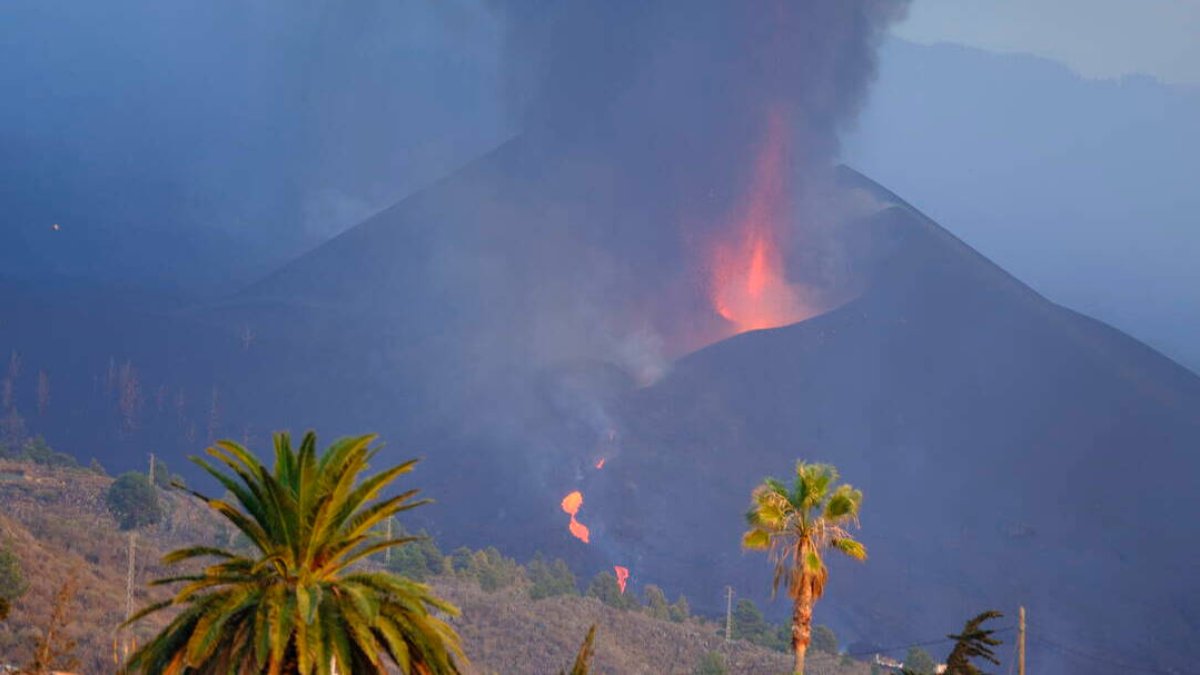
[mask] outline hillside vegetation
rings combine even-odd
[[[455,567],[457,552],[445,558],[442,572],[428,579],[439,593],[459,606],[463,615],[454,621],[476,673],[550,673],[570,664],[590,624],[598,625],[593,670],[597,673],[694,673],[702,662],[723,662],[728,673],[780,673],[789,671],[789,655],[740,640],[724,642],[719,624],[696,616],[678,621],[656,618],[629,595],[620,609],[595,597],[561,594],[534,600],[523,568],[513,566],[511,576],[496,583]],[[78,673],[111,673],[115,658],[131,635],[117,631],[125,616],[130,534],[121,531],[105,505],[105,493],[114,480],[95,469],[0,460],[0,546],[12,551],[19,562],[27,590],[15,602],[8,620],[0,623],[0,664],[24,664],[48,619],[55,593],[69,580],[76,583],[65,634],[73,642]],[[136,531],[133,604],[136,609],[166,594],[145,584],[166,572],[158,563],[163,553],[178,546],[203,542],[227,544],[235,539],[230,531],[189,498],[177,491],[158,490],[164,513],[161,523]],[[870,672],[866,664],[818,653],[809,660],[811,675],[858,675]],[[169,619],[139,623],[132,637],[143,643]]]

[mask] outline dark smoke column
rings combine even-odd
[[[700,119],[709,131],[723,131],[736,136],[749,133],[766,107],[785,106],[798,129],[805,162],[827,162],[836,152],[838,131],[858,113],[876,71],[876,49],[887,28],[906,13],[909,0],[562,0],[491,0],[508,21],[507,53],[510,101],[527,126],[545,125],[577,127],[600,123],[614,116],[635,116],[663,131],[680,126],[697,129],[692,120]]]
[[[663,294],[646,311],[670,358],[744,330],[782,325],[820,313],[844,300],[856,280],[848,279],[831,184],[840,131],[856,117],[876,72],[876,49],[890,25],[904,15],[909,0],[754,0],[568,1],[492,0],[508,21],[507,68],[509,103],[528,133],[544,136],[557,153],[576,153],[574,163],[612,176],[606,201],[619,205],[594,239],[630,270],[636,295]]]

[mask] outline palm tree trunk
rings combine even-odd
[[[801,574],[799,591],[794,597],[794,606],[792,620],[792,646],[794,654],[794,675],[803,675],[807,649],[811,640],[811,633],[813,606],[812,581],[809,573],[806,571]]]

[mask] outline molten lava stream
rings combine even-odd
[[[561,503],[562,510],[567,513],[570,517],[568,528],[571,534],[584,543],[589,543],[590,534],[588,528],[577,520],[576,517],[583,502],[583,497],[581,491],[574,491],[564,497]]]
[[[629,575],[629,571],[626,567],[615,565],[614,569],[617,581],[621,594],[624,594]]]

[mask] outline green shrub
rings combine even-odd
[[[458,577],[476,580],[483,590],[490,592],[512,585],[523,577],[523,568],[512,559],[504,557],[494,546],[481,551],[472,551],[465,547],[461,547],[452,552],[450,559],[450,568]]]
[[[10,439],[9,444],[0,444],[0,458],[18,461],[26,461],[48,466],[57,466],[73,468],[78,467],[78,463],[73,456],[53,450],[41,436],[31,438],[27,438],[20,442]]]
[[[523,578],[523,569],[515,560],[504,557],[495,547],[490,547],[482,551],[475,552],[472,557],[473,576],[477,579],[483,591],[492,592],[510,586]]]
[[[670,609],[665,594],[661,588],[655,585],[650,584],[645,587],[643,593],[645,600],[645,606],[648,614],[654,618],[661,620],[670,620]]]
[[[7,605],[21,597],[28,588],[20,561],[8,545],[0,545],[0,601]]]
[[[933,675],[937,669],[937,664],[930,654],[919,647],[910,647],[903,660],[905,671],[920,675]]]
[[[421,539],[395,548],[376,556],[384,561],[388,570],[416,581],[423,581],[444,572],[444,557],[434,541],[426,531],[422,530],[416,534]],[[394,537],[408,536],[402,528],[393,533]]]
[[[790,649],[790,631],[784,631],[766,621],[762,613],[754,602],[749,599],[739,599],[732,613],[732,632],[735,639],[744,640],[763,647],[780,651],[786,651]]]
[[[552,563],[546,563],[539,551],[526,567],[526,575],[531,584],[529,590],[530,598],[536,600],[561,595],[578,595],[577,579],[562,559],[557,559]]]
[[[470,549],[466,547],[459,547],[450,553],[447,557],[447,564],[453,573],[460,576],[469,576],[471,568],[472,558],[474,552]]]
[[[127,472],[118,477],[112,484],[106,494],[106,503],[110,512],[117,520],[121,530],[130,530],[157,523],[162,519],[162,509],[156,492],[145,475],[140,472]]]
[[[725,675],[728,671],[725,664],[725,659],[720,653],[713,651],[709,651],[703,655],[693,670],[693,675]]]
[[[690,606],[685,596],[680,595],[676,602],[670,606],[669,611],[671,621],[679,623],[685,621],[690,618]]]
[[[815,650],[830,654],[838,654],[839,650],[836,636],[833,630],[826,626],[822,625],[818,625],[814,627],[811,638],[811,647]]]
[[[640,607],[639,601],[632,592],[622,593],[614,575],[606,571],[603,571],[594,576],[585,594],[590,597],[595,597],[605,604],[623,610],[627,610]]]

